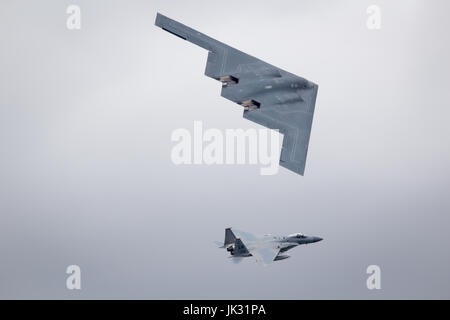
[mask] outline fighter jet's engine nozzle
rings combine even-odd
[[[291,256],[287,255],[277,255],[274,260],[275,261],[283,260],[288,258]]]

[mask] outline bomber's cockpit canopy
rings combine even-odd
[[[306,238],[306,236],[304,234],[300,233],[294,233],[296,234],[292,234],[287,237],[294,238]]]

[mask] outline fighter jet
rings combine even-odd
[[[193,43],[209,51],[206,67],[205,75],[221,82],[222,83],[221,96],[244,107],[243,117],[271,129],[276,129],[283,134],[283,141],[280,159],[280,165],[300,175],[304,174],[306,160],[317,93],[318,85],[301,77],[285,71],[220,42],[182,24],[158,13],[156,18],[155,25],[180,38]]]
[[[216,243],[221,246],[218,248],[225,248],[230,254],[235,263],[241,262],[243,258],[250,257],[255,258],[258,263],[265,265],[269,264],[275,261],[283,260],[289,258],[290,256],[284,253],[289,250],[300,245],[313,243],[321,241],[323,238],[312,236],[307,236],[301,233],[297,233],[284,236],[265,235],[262,237],[257,237],[249,233],[237,230],[232,231],[230,227],[225,230],[225,239],[223,245],[217,241]]]

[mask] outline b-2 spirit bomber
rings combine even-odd
[[[303,78],[276,67],[218,41],[165,16],[158,13],[156,18],[155,25],[180,38],[193,43],[209,51],[206,67],[205,75],[222,82],[221,96],[234,102],[244,107],[243,117],[271,129],[276,129],[284,135],[280,159],[280,165],[301,175],[304,173],[313,117],[318,89],[318,85]]]

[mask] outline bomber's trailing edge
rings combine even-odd
[[[191,42],[209,51],[205,72],[207,76],[222,82],[222,96],[244,107],[243,117],[247,119],[272,129],[277,129],[284,135],[282,149],[280,157],[280,165],[299,174],[303,175],[305,166],[318,86],[312,82],[278,68],[207,36],[180,23],[158,13],[156,18],[155,25],[183,39]]]
[[[286,254],[287,251],[300,245],[313,243],[321,241],[322,238],[314,236],[307,236],[300,233],[297,233],[285,236],[265,235],[261,237],[257,237],[247,232],[236,230],[232,231],[230,227],[225,230],[225,237],[223,245],[219,242],[215,242],[222,248],[226,248],[234,262],[240,262],[243,258],[250,257],[254,257],[256,261],[262,264],[268,264],[274,261],[283,260],[289,258],[290,256]]]

